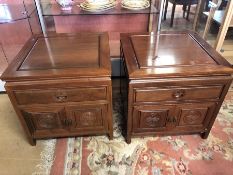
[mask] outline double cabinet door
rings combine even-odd
[[[107,104],[81,104],[75,105],[66,105],[65,106],[59,105],[44,105],[25,107],[21,108],[20,110],[28,126],[30,131],[35,138],[39,138],[45,136],[45,135],[54,136],[54,137],[58,135],[62,136],[62,134],[67,135],[74,133],[82,135],[93,133],[103,132],[106,131],[107,126],[106,124]]]
[[[133,107],[133,132],[137,133],[142,132],[150,132],[171,131],[191,131],[189,130],[196,131],[204,131],[207,127],[214,113],[215,108],[217,104],[214,102],[207,102],[205,103],[179,104],[169,105],[164,104],[162,105],[139,105]]]

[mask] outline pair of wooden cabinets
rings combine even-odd
[[[201,133],[203,138],[207,138],[232,80],[231,74],[233,70],[225,60],[195,33],[181,32],[166,32],[159,35],[153,33],[121,34],[121,56],[126,77],[125,83],[121,83],[121,87],[127,122],[127,142],[131,143],[131,137],[144,135]],[[104,134],[108,134],[111,140],[113,136],[112,105],[112,94],[110,56],[109,39],[107,33],[78,33],[74,35],[70,34],[51,35],[47,37],[41,36],[34,37],[26,44],[17,57],[4,73],[1,78],[6,81],[6,90],[22,124],[29,138],[31,144],[35,144],[36,139],[44,138]]]
[[[197,133],[201,134],[202,138],[207,138],[213,124],[226,94],[228,90],[232,80],[231,74],[233,70],[227,62],[202,39],[197,34],[190,32],[165,32],[159,35],[146,33],[132,34],[121,34],[121,57],[123,62],[122,71],[126,76],[126,81],[121,81],[122,88],[123,99],[128,99],[124,106],[127,106],[125,115],[127,120],[127,142],[130,143],[133,136],[161,135],[176,134],[184,134]]]

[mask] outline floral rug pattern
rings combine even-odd
[[[215,174],[222,175],[233,174],[233,88],[232,86],[227,95],[220,111],[209,136],[208,139],[203,139],[198,135],[190,135],[158,137],[154,137],[132,138],[131,144],[127,144],[121,134],[122,132],[121,125],[122,117],[119,104],[116,99],[114,106],[114,140],[109,141],[107,136],[90,137],[72,138],[67,140],[68,147],[67,149],[64,174],[67,175],[168,175],[211,175]]]

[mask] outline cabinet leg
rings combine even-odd
[[[109,140],[113,140],[113,132],[111,130],[109,133]]]
[[[174,14],[175,14],[176,3],[174,3],[172,8],[172,12],[171,17],[170,27],[173,27]]]
[[[168,5],[168,0],[166,0],[165,7],[164,16],[164,20],[166,20],[166,17]]]
[[[203,139],[207,139],[210,132],[210,131],[210,130],[203,133],[201,133],[201,138]]]
[[[126,139],[126,143],[129,144],[131,143],[131,135],[127,135]]]
[[[36,139],[30,138],[29,137],[29,142],[32,146],[36,146]]]

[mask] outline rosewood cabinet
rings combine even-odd
[[[228,62],[215,51],[203,40],[196,33],[186,32],[165,32],[159,35],[145,33],[125,34],[121,34],[121,57],[123,62],[122,71],[126,76],[126,80],[121,82],[121,92],[124,99],[128,99],[128,103],[124,104],[125,108],[125,114],[127,122],[127,142],[130,143],[132,136],[155,135],[186,134],[197,133],[201,134],[202,138],[207,138],[213,124],[226,94],[228,90],[232,80],[231,74],[233,71]]]
[[[58,137],[90,135],[108,134],[111,140],[113,136],[112,125],[112,97],[111,74],[110,57],[108,39],[107,33],[79,33],[74,35],[69,34],[51,35],[47,37],[40,35],[34,37],[26,44],[17,57],[2,75],[1,79],[7,82],[5,86],[10,99],[27,134],[31,144],[35,144],[37,139]]]

